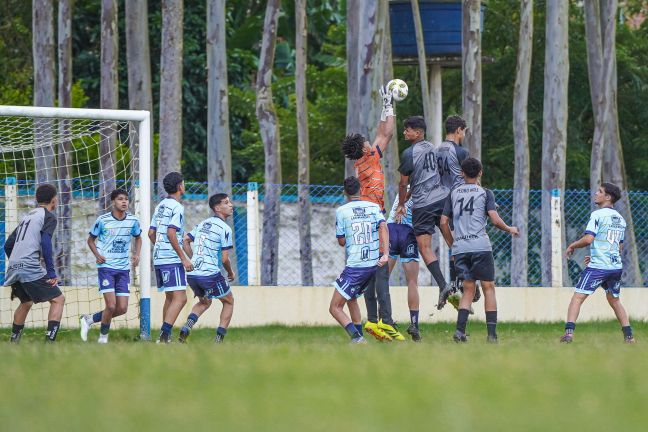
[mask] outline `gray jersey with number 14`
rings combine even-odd
[[[476,184],[464,184],[451,191],[450,198],[446,202],[443,215],[452,218],[454,226],[454,242],[452,248],[452,255],[473,252],[493,251],[486,229],[488,217],[488,211],[496,209],[494,195],[491,191]]]

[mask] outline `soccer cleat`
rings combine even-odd
[[[410,324],[406,331],[411,337],[413,342],[420,342],[421,338],[419,329],[414,323]]]
[[[473,303],[478,302],[481,297],[480,285],[476,284],[474,297],[472,301]]]
[[[560,339],[560,342],[563,343],[571,343],[573,340],[573,334],[569,333],[565,333]]]
[[[190,334],[190,329],[187,327],[182,327],[182,328],[179,335],[178,342],[183,343],[185,343]]]
[[[487,338],[487,343],[496,344],[498,343],[498,339],[497,335],[488,335]]]
[[[160,332],[160,334],[158,340],[155,342],[159,344],[164,343],[166,343],[167,344],[171,342],[170,335],[170,334],[164,332]]]
[[[351,340],[351,344],[367,344],[366,338],[365,340],[362,336],[359,337],[354,338]]]
[[[23,333],[23,330],[21,329],[16,333],[12,333],[11,335],[10,342],[13,343],[17,344],[19,343]]]
[[[624,342],[629,344],[633,344],[637,342],[633,336],[625,336],[624,338]]]
[[[401,341],[405,341],[404,337],[398,330],[396,323],[388,324],[384,323],[381,318],[378,323],[378,327],[386,333],[392,340]]]
[[[454,335],[453,336],[453,340],[458,343],[467,343],[468,341],[467,335],[458,330],[456,330]]]
[[[92,317],[89,315],[82,315],[80,318],[80,336],[82,340],[82,341],[86,342],[87,340],[88,333],[92,323]]]
[[[391,337],[382,329],[377,325],[379,324],[367,321],[364,327],[364,331],[371,335],[379,341],[391,341]]]
[[[453,286],[451,284],[447,284],[442,291],[440,289],[438,302],[436,306],[437,310],[441,310],[445,305],[449,296],[453,290]]]
[[[217,333],[215,338],[214,341],[215,343],[220,344],[224,342],[224,337],[225,335]]]
[[[102,335],[104,334],[100,334],[100,335],[97,341],[100,344],[107,344],[108,342],[108,334]]]

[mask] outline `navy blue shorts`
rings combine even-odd
[[[187,281],[194,293],[196,297],[200,297],[212,299],[219,299],[228,295],[232,290],[223,276],[220,272],[211,276],[197,276],[187,275]]]
[[[363,295],[364,292],[367,288],[377,269],[377,265],[370,267],[345,267],[342,273],[333,284],[337,291],[347,300],[355,299]]]
[[[388,225],[389,237],[389,257],[394,259],[400,256],[400,261],[403,262],[419,261],[419,255],[418,246],[413,228],[407,224],[389,223]]]
[[[600,286],[609,294],[616,298],[620,296],[621,281],[622,273],[622,269],[614,270],[605,270],[586,267],[582,273],[578,282],[575,288],[575,292],[590,295]]]
[[[179,264],[172,264],[155,266],[155,270],[158,292],[166,292],[186,290],[186,283],[185,270],[182,264],[178,263]]]
[[[102,294],[112,292],[114,292],[116,296],[122,296],[126,297],[130,295],[129,286],[130,281],[129,270],[120,270],[104,267],[100,267],[98,270],[99,293]]]

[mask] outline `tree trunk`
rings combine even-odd
[[[72,211],[71,204],[71,180],[70,167],[73,162],[71,158],[72,150],[71,141],[66,138],[70,135],[70,126],[68,120],[59,120],[59,140],[57,161],[59,196],[58,219],[58,226],[55,247],[56,264],[61,285],[71,285],[71,279],[72,230],[71,223]],[[72,16],[73,0],[59,0],[58,7],[58,61],[59,65],[58,88],[58,107],[71,107],[72,65]]]
[[[151,66],[149,42],[148,9],[148,0],[125,0],[126,43],[128,80],[129,110],[145,110],[153,113],[153,104],[151,82]],[[132,140],[130,148],[132,160],[139,157],[139,138]],[[139,179],[139,167],[137,163],[132,167],[134,179]],[[153,137],[154,127],[154,116],[151,114],[151,137]],[[152,153],[150,163],[153,168]]]
[[[118,11],[117,0],[102,0],[101,15],[101,74],[100,107],[104,109],[118,109]],[[115,189],[115,158],[116,136],[114,122],[107,121],[102,131],[102,138],[99,145],[100,151],[100,210],[106,211],[110,206],[110,192]]]
[[[480,0],[463,0],[462,9],[462,41],[463,113],[468,129],[466,133],[464,145],[472,157],[481,159],[482,100],[481,53],[481,11]]]
[[[424,117],[427,128],[427,137],[431,140],[433,116],[432,117],[433,108],[428,84],[427,59],[420,12],[418,0],[411,0],[412,11],[413,15],[417,48],[417,54],[419,66],[419,73],[423,105]]]
[[[358,133],[360,128],[360,117],[359,106],[360,104],[358,76],[359,70],[359,46],[360,22],[359,17],[360,11],[358,6],[359,2],[363,2],[366,0],[358,0],[358,2],[347,1],[346,59],[347,63],[347,103],[346,130],[347,134],[352,133]],[[355,170],[354,165],[354,161],[345,158],[345,178],[355,174]]]
[[[550,286],[551,280],[552,251],[551,246],[551,191],[556,188],[564,192],[565,180],[568,111],[567,104],[569,69],[568,46],[568,29],[569,9],[568,0],[547,1],[546,12],[546,37],[544,87],[543,117],[542,174],[542,238],[541,245],[542,279],[544,286]],[[564,224],[561,224],[563,244],[565,239],[564,230]],[[564,206],[561,206],[561,214],[564,214]],[[567,272],[563,271],[563,278],[567,276]],[[563,258],[563,270],[566,262]]]
[[[511,265],[511,286],[526,287],[528,283],[528,230],[529,186],[530,165],[527,111],[528,111],[528,97],[532,57],[533,31],[533,0],[522,0],[520,8],[520,24],[516,76],[513,105],[513,128],[515,151],[513,205],[513,225],[518,227],[520,235],[512,238]]]
[[[161,185],[165,175],[173,171],[180,171],[182,156],[182,84],[183,62],[183,0],[162,0],[162,35],[160,71],[160,116],[158,166],[158,192],[163,192]]]
[[[208,171],[207,175],[210,195],[219,192],[231,194],[232,170],[229,124],[228,89],[226,42],[226,21],[225,0],[208,0],[207,23],[207,52],[208,74],[208,132],[207,143]]]
[[[54,9],[53,0],[32,0],[32,30],[34,85],[34,106],[54,107],[56,87],[55,80],[56,60],[54,34]],[[39,145],[34,151],[36,178],[36,183],[51,182],[55,181],[56,177],[54,150],[51,143],[47,144],[48,134],[44,131],[51,131],[53,127],[52,121],[47,119],[35,119],[33,123],[35,140]]]
[[[279,225],[280,217],[281,171],[279,125],[273,102],[271,85],[280,5],[280,0],[268,0],[266,9],[263,34],[256,85],[257,89],[256,112],[259,124],[260,135],[264,144],[265,156],[265,194],[263,219],[261,284],[266,285],[277,285]]]
[[[296,22],[296,66],[295,71],[296,101],[298,136],[298,182],[299,214],[298,221],[300,240],[301,281],[303,286],[310,286],[314,284],[313,277],[311,233],[311,211],[309,189],[310,178],[309,173],[309,164],[310,160],[309,145],[308,117],[306,91],[307,53],[307,31],[306,0],[296,0],[295,12]]]

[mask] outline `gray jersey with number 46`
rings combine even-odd
[[[486,229],[488,217],[488,211],[496,209],[495,200],[493,192],[476,184],[464,184],[451,191],[450,198],[446,202],[443,214],[452,219],[454,226],[454,242],[452,248],[453,255],[471,252],[493,251]]]

